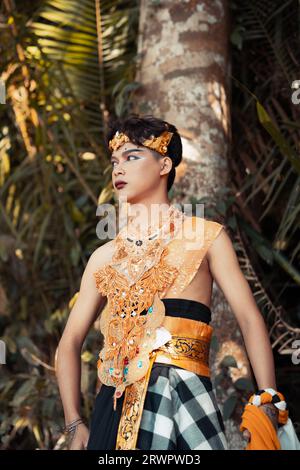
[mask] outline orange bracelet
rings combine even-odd
[[[278,421],[280,424],[284,424],[288,421],[288,417],[289,413],[288,414],[287,404],[283,395],[283,394],[271,388],[267,388],[265,389],[259,390],[249,398],[248,402],[252,405],[259,406],[263,404],[270,403],[274,405],[279,411],[278,417]]]

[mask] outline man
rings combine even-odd
[[[126,200],[133,214],[136,208],[143,208],[139,215],[132,215],[117,237],[94,251],[83,274],[78,298],[71,312],[58,349],[57,374],[67,427],[72,433],[71,449],[155,449],[227,449],[223,420],[212,389],[208,364],[209,345],[212,329],[209,325],[211,315],[210,306],[213,279],[219,284],[233,311],[241,329],[258,387],[276,389],[273,355],[265,324],[248,284],[241,270],[231,241],[222,224],[202,218],[188,217],[170,203],[167,194],[174,181],[176,169],[182,158],[182,144],[176,126],[154,117],[133,115],[126,119],[113,121],[107,136],[107,142],[111,153],[112,181],[120,200]],[[83,341],[107,299],[109,307],[101,318],[101,330],[106,341],[99,355],[98,372],[102,385],[97,397],[89,431],[80,418],[80,354]],[[273,403],[261,404],[261,410],[270,418],[276,431],[279,410]],[[245,436],[249,438],[251,434],[245,429]]]

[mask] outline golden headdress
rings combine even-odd
[[[167,152],[167,148],[170,141],[174,133],[168,131],[164,131],[161,135],[156,137],[153,135],[143,141],[142,145],[152,149],[164,156]],[[122,145],[126,142],[130,141],[130,138],[126,134],[122,132],[116,131],[115,135],[109,142],[109,149],[112,151],[116,150]]]

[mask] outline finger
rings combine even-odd
[[[245,431],[244,429],[243,436],[246,440],[250,440],[251,435],[250,432],[246,429]]]

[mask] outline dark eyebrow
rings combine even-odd
[[[122,151],[122,155],[125,155],[129,153],[136,152],[143,152],[143,149],[135,148],[131,149],[129,149],[123,152]],[[113,158],[117,158],[113,155],[112,155],[110,160],[111,162]]]

